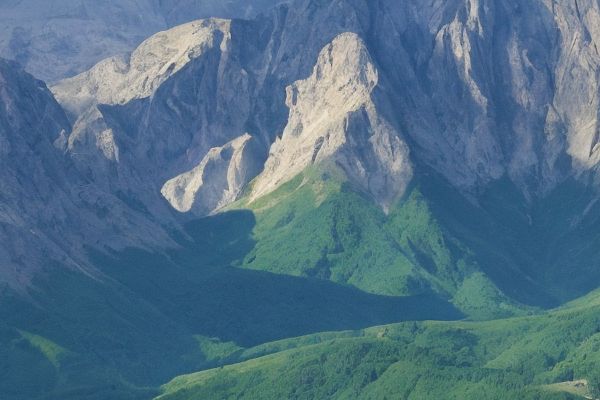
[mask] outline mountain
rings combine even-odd
[[[68,218],[67,210],[63,210],[62,204],[69,195],[64,192],[70,178],[63,166],[63,154],[53,146],[65,138],[70,128],[66,115],[43,83],[27,76],[12,63],[4,61],[0,62],[0,147],[2,155],[2,238],[4,245],[2,251],[2,280],[15,283],[29,280],[30,276],[22,271],[28,264],[32,264],[35,256],[31,250],[27,248],[28,238],[38,236],[42,241],[53,242],[41,232],[36,233],[33,226],[46,225],[51,226],[55,220]],[[23,199],[27,199],[27,207],[22,207]],[[53,208],[54,212],[50,213],[46,211]],[[60,247],[53,243],[52,247]],[[29,161],[24,165],[23,160]]]
[[[68,150],[78,162],[81,172],[90,171],[95,182],[103,182],[109,190],[128,193],[156,215],[166,215],[168,211],[160,191],[166,182],[200,166],[209,151],[248,134],[256,141],[262,141],[262,146],[250,146],[256,154],[258,166],[269,140],[263,133],[248,129],[246,124],[255,102],[255,78],[244,72],[247,61],[243,53],[231,48],[234,35],[250,34],[254,26],[243,21],[236,23],[226,20],[214,19],[189,23],[149,38],[126,60],[108,59],[84,74],[66,80],[53,87],[54,93],[74,121],[73,133],[69,136]],[[218,92],[219,100],[215,102],[204,94]],[[244,185],[255,176],[249,174],[240,184]],[[238,110],[236,114],[229,113],[231,109]],[[212,197],[222,197],[218,192]]]
[[[96,1],[63,0],[50,2],[34,0],[11,0],[0,3],[0,57],[16,60],[24,66],[27,71],[42,79],[53,82],[83,71],[102,59],[117,54],[126,54],[151,34],[195,19],[215,16],[231,18],[248,18],[268,9],[278,2],[274,0],[251,1],[245,0],[223,1],[210,1],[202,0],[176,1],[152,0],[115,2],[110,0]]]
[[[253,127],[268,149],[277,136],[291,137],[283,130],[286,124],[309,124],[312,110],[317,104],[295,105],[295,96],[301,96],[300,83],[292,85],[310,74],[320,52],[340,34],[353,31],[364,43],[366,57],[359,52],[339,61],[343,68],[370,69],[376,75],[374,107],[390,126],[408,145],[413,163],[431,168],[464,193],[475,197],[487,184],[507,176],[529,200],[543,196],[568,178],[590,176],[597,162],[593,152],[596,102],[594,67],[599,56],[593,52],[594,40],[592,25],[597,5],[592,1],[578,5],[578,11],[569,4],[536,2],[530,4],[493,2],[466,7],[462,2],[450,2],[440,9],[433,7],[419,8],[410,2],[397,4],[382,2],[372,5],[362,2],[339,1],[326,5],[309,2],[297,2],[255,22],[233,21],[230,27],[207,26],[206,35],[225,34],[222,44],[221,74],[244,69],[235,83],[245,101],[258,104],[236,104],[242,113],[237,122],[237,137],[247,133],[240,126]],[[64,105],[78,116],[88,103],[121,105],[134,98],[147,98],[159,82],[172,74],[177,75],[187,58],[174,55],[157,61],[154,67],[138,65],[149,51],[168,54],[159,42],[163,40],[179,54],[187,49],[183,41],[200,42],[191,32],[186,35],[181,28],[146,41],[129,60],[108,60],[81,76],[59,83],[53,90]],[[268,102],[276,121],[267,126],[259,124],[261,109],[246,111],[251,107],[266,107]],[[301,29],[305,13],[327,23],[316,24],[313,30]],[[121,89],[111,87],[116,81],[134,93],[108,98],[102,92],[118,93]],[[212,96],[217,103],[231,99],[226,87]],[[290,117],[281,90],[288,86]],[[120,77],[128,62],[135,66],[126,77]],[[244,90],[266,98],[247,100]],[[347,96],[357,94],[362,88],[348,87]],[[229,136],[217,141],[216,148],[235,138]],[[207,62],[205,57],[192,56],[194,63]],[[499,27],[495,20],[508,19],[511,23]],[[203,147],[196,158],[201,159],[209,149]],[[586,33],[586,40],[579,41],[578,31]],[[203,135],[207,139],[220,134],[211,132]],[[582,57],[588,60],[583,66],[577,64]],[[323,90],[336,82],[325,81]],[[573,53],[557,50],[573,47]],[[146,79],[150,79],[146,87],[139,87]],[[408,48],[416,42],[424,46]],[[344,110],[331,104],[338,111],[344,115]],[[297,52],[301,44],[305,51]]]
[[[363,41],[356,34],[348,33],[337,37],[321,51],[312,75],[307,79],[288,86],[286,103],[290,110],[288,121],[281,138],[273,144],[263,172],[252,186],[252,199],[256,199],[274,190],[282,184],[289,181],[312,165],[325,162],[333,163],[343,170],[348,180],[370,194],[385,208],[389,207],[405,190],[412,177],[412,168],[409,158],[409,149],[402,137],[390,122],[382,117],[378,105],[374,91],[379,83],[378,72]]]
[[[0,371],[11,371],[0,382],[0,392],[11,398],[252,398],[261,395],[274,398],[386,398],[401,392],[408,398],[576,398],[594,396],[598,383],[595,342],[598,331],[595,291],[600,287],[597,166],[600,5],[596,0],[463,0],[441,1],[294,0],[249,19],[211,18],[189,22],[147,37],[132,53],[111,56],[82,73],[46,86],[9,61],[1,65],[3,176],[8,189],[0,200],[4,215],[0,298]],[[180,22],[192,2],[163,2],[148,8],[167,24]],[[93,16],[129,15],[111,1]],[[228,8],[233,2],[205,4]]]
[[[596,236],[587,234],[598,215],[594,147],[597,105],[593,24],[598,4],[579,1],[576,8],[567,2],[450,2],[424,8],[412,2],[339,1],[327,3],[297,1],[251,21],[213,19],[190,23],[148,38],[129,58],[109,58],[83,74],[57,83],[52,90],[75,124],[67,146],[81,172],[87,171],[109,191],[126,193],[156,215],[169,216],[168,206],[192,219],[230,208],[250,208],[257,216],[256,246],[242,262],[243,267],[299,276],[315,276],[354,286],[372,293],[389,295],[436,294],[453,301],[469,315],[492,316],[528,312],[529,307],[550,307],[584,294],[600,283],[594,264]],[[566,192],[577,193],[564,208]],[[581,249],[570,257],[563,248]],[[481,308],[481,301],[497,306]]]

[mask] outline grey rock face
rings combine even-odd
[[[257,175],[261,167],[257,160],[251,136],[246,134],[220,147],[211,149],[197,167],[166,182],[161,191],[163,195],[178,212],[192,212],[201,216],[206,215],[237,200],[242,191],[252,178]]]
[[[263,196],[294,177],[313,164],[331,163],[341,168],[349,180],[371,194],[383,207],[387,207],[403,193],[412,176],[408,147],[394,127],[379,114],[373,92],[380,81],[378,73],[362,40],[355,33],[345,33],[335,38],[332,43],[322,50],[312,75],[307,79],[295,83],[287,88],[287,104],[290,109],[288,123],[280,139],[273,144],[263,172],[253,186],[252,198]]]
[[[130,246],[168,246],[173,245],[161,226],[150,221],[147,216],[133,210],[112,194],[104,191],[77,171],[70,157],[65,151],[67,133],[71,128],[66,115],[44,84],[23,71],[14,63],[0,60],[0,241],[0,282],[19,290],[30,284],[30,280],[41,268],[50,267],[55,263],[83,271],[88,274],[97,274],[91,267],[85,246],[109,247],[119,249]]]
[[[575,169],[580,172],[597,165],[600,160],[598,150],[599,121],[598,116],[600,108],[600,85],[598,73],[600,66],[600,54],[598,48],[600,44],[600,4],[596,1],[581,0],[576,2],[563,1],[549,5],[561,35],[558,39],[558,44],[562,50],[555,66],[553,77],[555,84],[552,107],[547,116],[546,129],[549,135],[566,136],[567,153],[572,157]]]
[[[477,192],[491,180],[507,175],[529,196],[542,195],[567,176],[579,174],[597,162],[589,157],[594,128],[586,129],[582,126],[594,126],[598,108],[596,104],[597,66],[598,55],[594,53],[593,26],[598,26],[597,1],[579,1],[577,6],[569,1],[479,1],[434,2],[431,7],[421,7],[413,2],[394,3],[390,1],[375,12],[372,36],[377,38],[374,44],[384,55],[377,59],[397,89],[397,116],[404,126],[413,143],[412,155],[442,174],[457,187],[470,192]]]
[[[146,205],[153,213],[167,217],[169,212],[160,191],[165,182],[197,167],[212,148],[220,147],[248,132],[258,144],[251,146],[262,150],[256,152],[256,163],[260,165],[266,151],[260,128],[248,126],[253,104],[258,96],[254,96],[253,88],[257,86],[255,74],[248,73],[252,59],[233,45],[232,22],[225,20],[212,19],[190,23],[156,35],[146,41],[123,63],[113,59],[103,62],[91,70],[74,78],[66,80],[53,87],[54,92],[76,122],[68,141],[68,150],[82,174],[91,169],[93,180],[102,184],[105,190],[127,192]],[[240,21],[237,34],[243,34],[248,24]]]
[[[45,252],[59,253],[62,245],[56,236],[49,234],[54,228],[71,217],[68,192],[70,177],[64,165],[67,159],[52,143],[64,132],[70,130],[67,118],[44,84],[24,73],[13,63],[0,60],[0,200],[0,240],[2,244],[0,254],[0,281],[15,285],[26,284],[31,277],[30,265],[40,266]],[[45,249],[32,248],[31,243],[44,244]]]

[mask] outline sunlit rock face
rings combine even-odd
[[[209,151],[197,167],[166,182],[161,191],[163,195],[178,212],[191,212],[201,216],[209,214],[237,200],[243,189],[260,170],[260,166],[255,153],[255,143],[250,135],[246,134],[220,147],[214,148]]]
[[[259,197],[274,190],[312,165],[323,163],[334,164],[341,169],[349,180],[368,192],[386,208],[402,193],[412,176],[412,167],[409,160],[408,147],[394,127],[379,114],[375,91],[379,82],[379,75],[363,41],[355,33],[343,33],[322,50],[312,74],[308,79],[297,82],[287,88],[287,105],[290,109],[288,123],[280,139],[273,144],[264,170],[253,187],[253,198]]]
[[[249,70],[253,60],[234,44],[233,38],[235,29],[240,34],[254,26],[241,21],[241,28],[233,27],[229,20],[211,19],[189,23],[155,35],[144,42],[125,60],[113,58],[103,61],[89,71],[55,85],[52,89],[74,122],[74,128],[67,141],[67,150],[76,161],[78,169],[108,190],[127,193],[146,205],[154,215],[169,216],[160,192],[163,185],[169,180],[197,168],[213,148],[227,148],[226,144],[247,134],[253,137],[251,148],[254,159],[242,165],[259,165],[240,172],[240,182],[234,185],[244,185],[259,172],[269,140],[261,135],[263,130],[248,125],[254,104],[262,100],[256,94],[257,76]],[[241,187],[213,196],[234,200]],[[222,201],[208,201],[217,208]],[[214,165],[209,162],[209,171]],[[207,212],[214,211],[199,207]]]

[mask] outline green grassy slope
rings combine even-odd
[[[385,214],[371,199],[349,186],[338,174],[309,169],[271,194],[252,202],[241,200],[234,207],[251,209],[257,219],[252,232],[254,244],[239,266],[245,268],[295,276],[314,277],[352,285],[366,292],[388,295],[436,294],[451,301],[471,318],[480,320],[531,314],[537,307],[551,308],[583,295],[600,285],[600,235],[595,227],[600,216],[600,204],[594,203],[592,192],[571,180],[540,199],[526,200],[511,182],[502,180],[490,184],[486,191],[467,199],[436,174],[420,173],[403,197]]]
[[[244,352],[247,356],[254,354],[259,357],[240,363],[177,378],[164,386],[160,400],[217,399],[310,399],[319,398],[342,399],[500,399],[579,399],[597,393],[600,388],[600,308],[593,306],[562,309],[542,315],[484,322],[444,322],[406,323],[372,328],[356,332],[333,333],[290,340]],[[576,387],[574,381],[587,380],[587,386]]]
[[[236,207],[250,207],[256,216],[256,225],[253,231],[254,246],[243,260],[241,267],[297,276],[314,277],[351,285],[370,293],[400,296],[419,294],[434,294],[450,300],[471,318],[484,319],[530,314],[533,309],[504,294],[495,278],[514,281],[515,277],[523,283],[520,292],[537,293],[528,280],[516,267],[511,271],[504,264],[485,269],[493,257],[479,255],[472,249],[478,249],[478,232],[469,226],[456,233],[448,227],[459,210],[468,218],[474,218],[473,211],[483,212],[453,192],[457,202],[464,210],[452,209],[450,215],[440,203],[445,203],[448,196],[445,192],[437,193],[417,181],[387,214],[369,198],[328,174],[309,170],[270,195],[250,203],[242,201]],[[545,303],[537,298],[529,299],[524,295],[518,300],[531,300],[532,304]],[[503,270],[503,276],[496,277],[488,269]]]

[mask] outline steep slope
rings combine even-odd
[[[150,210],[153,214],[165,216],[169,213],[159,192],[166,182],[199,166],[210,151],[246,134],[253,136],[253,162],[260,166],[266,150],[264,130],[250,125],[249,120],[255,104],[264,101],[254,94],[259,77],[249,72],[255,57],[260,57],[260,52],[253,51],[253,47],[240,49],[234,42],[235,38],[256,36],[254,24],[214,19],[193,22],[153,36],[142,44],[124,64],[115,59],[107,60],[88,72],[54,86],[53,90],[75,121],[73,132],[69,137],[68,148],[82,173],[91,170],[95,180],[103,183],[108,190],[123,192]],[[249,170],[241,174],[240,189],[259,172]],[[227,195],[223,192],[213,194],[216,199]]]
[[[412,166],[409,161],[408,148],[401,135],[381,114],[375,100],[377,93],[373,93],[379,82],[378,73],[362,40],[356,34],[346,33],[335,38],[332,43],[321,51],[312,75],[306,80],[297,82],[287,88],[287,104],[290,109],[288,123],[280,139],[273,144],[263,172],[253,184],[251,197],[255,199],[274,190],[314,164],[333,164],[345,174],[348,180],[372,195],[385,209],[402,194],[412,177]]]
[[[592,129],[587,133],[567,121],[578,121],[593,127],[597,110],[594,71],[599,56],[587,49],[594,45],[594,33],[587,34],[584,43],[574,39],[584,32],[594,32],[588,24],[597,22],[597,1],[580,2],[581,20],[571,2],[480,1],[476,2],[453,1],[425,8],[413,2],[384,2],[368,6],[370,19],[365,34],[369,39],[368,46],[374,54],[381,73],[386,75],[394,89],[395,115],[412,144],[411,154],[419,164],[424,163],[443,175],[454,185],[466,191],[477,191],[488,183],[506,175],[529,196],[542,194],[572,173],[580,173],[593,165],[594,161],[581,168],[581,157],[589,158],[590,147],[575,137],[593,138]],[[577,60],[586,60],[583,66],[574,66],[578,72],[572,75],[565,74],[563,70]],[[355,9],[366,9],[360,2],[353,2]]]
[[[112,194],[104,192],[94,184],[77,173],[70,157],[64,151],[67,135],[71,128],[66,115],[45,85],[20,69],[15,63],[0,60],[0,136],[2,197],[1,230],[3,246],[0,251],[2,263],[1,274],[2,285],[7,285],[14,289],[21,289],[28,286],[36,271],[49,268],[52,263],[59,263],[92,275],[93,268],[86,254],[86,246],[110,247],[118,250],[128,246],[165,245],[173,244],[166,233],[144,215],[128,207]],[[142,235],[129,236],[122,233],[137,231]]]
[[[20,1],[5,1],[0,4],[0,57],[13,59],[25,66],[26,70],[43,79],[52,82],[80,73],[104,58],[117,54],[126,54],[151,34],[195,19],[211,17],[238,18],[251,17],[274,6],[279,1],[275,0],[249,1],[247,0],[223,1],[165,1],[151,0],[135,1],[129,0],[116,2],[109,0],[95,1],[63,0],[50,2],[35,0],[24,0]],[[118,26],[118,35],[114,28]]]
[[[256,141],[250,135],[246,134],[220,147],[211,149],[198,166],[192,170],[167,181],[161,190],[162,194],[178,212],[189,212],[193,210],[201,217],[230,204],[238,198],[245,186],[260,170],[260,165],[257,161]]]
[[[60,251],[60,245],[47,237],[43,231],[36,233],[35,228],[40,227],[52,228],[56,221],[69,219],[69,196],[65,191],[69,184],[69,177],[64,167],[63,154],[52,145],[61,141],[70,129],[66,116],[42,82],[35,80],[18,69],[15,64],[0,59],[0,153],[2,192],[1,232],[3,245],[0,255],[2,261],[1,278],[4,283],[8,282],[15,285],[28,281],[30,277],[27,270],[32,265],[39,265],[42,254],[29,248],[28,243],[35,238],[49,246],[55,253]]]

